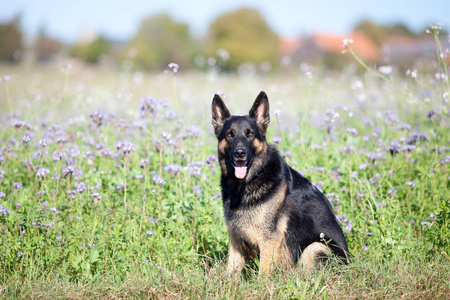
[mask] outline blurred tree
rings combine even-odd
[[[410,30],[408,26],[402,23],[397,23],[390,26],[380,25],[368,20],[363,20],[354,27],[354,31],[361,32],[373,41],[377,46],[381,46],[388,36],[392,35],[415,36],[417,35],[414,32]]]
[[[195,44],[190,35],[189,28],[187,24],[174,21],[168,14],[162,13],[146,18],[141,22],[137,33],[126,48],[126,54],[127,58],[134,62],[136,66],[153,69],[162,69],[167,68],[167,65],[172,62],[176,63],[183,67],[191,66]]]
[[[387,32],[392,35],[398,35],[415,36],[416,34],[412,31],[409,29],[407,25],[400,23],[398,23],[391,26],[386,27]]]
[[[45,62],[51,60],[54,56],[60,52],[62,48],[62,44],[58,41],[47,36],[44,29],[40,29],[38,39],[37,39],[35,48],[36,50],[36,59],[40,62]]]
[[[20,25],[20,17],[16,17],[9,22],[4,24],[0,24],[0,60],[13,61],[17,61],[21,58],[21,54],[23,51],[23,47],[22,34],[19,27]]]
[[[368,20],[363,20],[354,27],[354,31],[360,32],[364,34],[374,42],[377,47],[381,46],[383,42],[388,35],[388,31],[387,31],[386,27],[378,25]]]
[[[74,46],[72,50],[72,55],[80,58],[89,63],[97,63],[103,55],[106,55],[110,53],[111,45],[109,41],[105,38],[103,36],[99,36],[91,42],[86,44],[84,43],[80,43]]]
[[[269,62],[273,65],[277,64],[278,59],[279,41],[278,37],[270,28],[264,19],[258,11],[253,9],[243,8],[238,10],[220,15],[210,26],[207,33],[207,41],[210,54],[216,53],[220,49],[225,49],[229,52],[230,56],[228,67],[237,67],[241,64],[247,62],[258,63],[265,62]]]

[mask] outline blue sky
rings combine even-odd
[[[245,6],[258,9],[275,32],[283,36],[290,36],[306,34],[315,31],[340,34],[348,33],[357,22],[364,18],[368,18],[379,23],[391,24],[397,22],[404,23],[414,30],[419,31],[431,24],[442,23],[446,29],[450,27],[450,0],[431,0],[427,1],[409,0],[323,0],[319,1],[289,0],[224,0],[220,1],[208,0],[100,0],[0,0],[0,23],[9,20],[20,13],[23,31],[30,35],[35,35],[41,27],[50,35],[66,42],[73,42],[78,39],[83,30],[90,29],[104,34],[108,37],[121,40],[129,39],[135,32],[140,20],[144,17],[161,12],[169,12],[176,20],[188,23],[193,34],[200,37],[217,16],[224,12]]]

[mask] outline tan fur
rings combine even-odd
[[[283,185],[271,200],[259,206],[251,211],[240,212],[240,210],[234,214],[240,214],[238,222],[229,221],[227,223],[230,239],[230,255],[228,267],[228,272],[236,272],[242,270],[246,258],[252,257],[256,254],[260,254],[260,273],[270,273],[276,265],[294,266],[289,251],[285,242],[285,236],[288,220],[287,215],[283,215],[277,223],[277,229],[274,233],[268,226],[269,222],[266,220],[273,220],[277,211],[282,207],[286,194],[287,185]],[[244,198],[253,199],[254,195],[244,195]],[[265,190],[271,187],[264,186],[260,188]],[[248,242],[249,249],[243,241]],[[258,194],[258,191],[253,192]]]
[[[317,264],[317,259],[324,255],[327,256],[331,254],[331,250],[325,245],[323,243],[315,242],[314,242],[304,249],[304,250],[300,257],[300,264],[301,268],[310,271],[314,269]]]
[[[228,141],[227,143],[226,139],[224,139],[220,141],[218,145],[218,154],[219,158],[220,158],[226,155],[226,148],[228,145]],[[226,164],[224,159],[220,159],[220,165],[222,173],[226,176],[228,172],[227,173],[227,169]]]
[[[261,167],[263,160],[264,155],[260,155],[268,150],[267,149],[267,143],[262,142],[257,139],[254,139],[253,144],[255,148],[255,158],[253,162],[253,167],[249,169],[248,173],[247,180],[253,178]]]

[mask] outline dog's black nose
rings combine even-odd
[[[244,158],[246,155],[246,149],[244,148],[238,148],[234,149],[234,154],[235,158]]]

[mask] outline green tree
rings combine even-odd
[[[376,46],[380,47],[388,35],[388,30],[383,26],[378,25],[371,21],[367,20],[363,20],[354,27],[354,31],[360,32],[364,34],[374,42]]]
[[[207,41],[210,54],[216,53],[218,49],[225,48],[230,54],[229,67],[236,67],[245,62],[259,63],[267,61],[274,64],[278,61],[279,40],[277,35],[272,30],[258,11],[253,9],[243,8],[219,16],[210,26],[207,33]]]
[[[102,56],[110,53],[111,45],[109,41],[102,36],[100,36],[91,42],[87,44],[79,44],[75,46],[72,50],[72,55],[80,58],[89,63],[97,63]]]
[[[172,62],[176,63],[183,67],[186,67],[191,65],[195,45],[189,33],[189,28],[187,24],[174,21],[168,14],[162,13],[146,18],[141,22],[137,33],[126,48],[126,53],[131,60],[139,67],[151,69],[162,69],[167,68],[167,65]]]
[[[43,62],[51,60],[56,54],[60,52],[62,48],[62,44],[58,41],[49,37],[45,32],[45,30],[41,28],[39,32],[39,34],[35,47],[36,53],[36,57],[39,62]]]
[[[9,22],[4,24],[0,24],[0,60],[13,61],[17,61],[20,57],[23,50],[22,35],[19,26],[21,18],[17,17]]]
[[[393,35],[415,36],[416,34],[410,30],[408,26],[402,23],[398,23],[388,26],[380,25],[368,20],[363,20],[354,27],[354,31],[362,32],[364,34],[374,42],[377,46],[381,46],[388,36]]]

